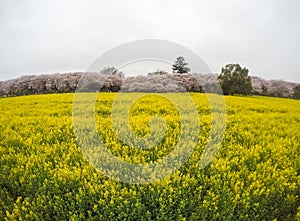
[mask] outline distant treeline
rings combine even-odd
[[[131,77],[127,77],[111,75],[105,75],[97,73],[76,72],[74,73],[55,74],[35,75],[31,75],[23,76],[19,78],[0,82],[0,96],[3,97],[19,96],[37,94],[66,93],[72,93],[76,91],[91,91],[116,92],[120,91],[127,92],[220,92],[220,91],[217,85],[218,80],[217,79],[218,75],[214,74],[151,74]],[[251,77],[252,87],[252,95],[258,95],[291,98],[295,97],[295,89],[300,84],[288,82],[281,80],[265,80],[259,77]]]

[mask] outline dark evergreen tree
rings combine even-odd
[[[188,73],[190,70],[191,69],[187,66],[188,64],[185,60],[183,56],[180,56],[179,58],[178,56],[175,62],[172,66],[172,69],[174,73],[181,73],[179,74]]]

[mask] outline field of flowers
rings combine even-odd
[[[156,182],[145,184],[130,184],[111,179],[100,172],[87,160],[78,144],[73,125],[73,109],[74,94],[38,95],[0,99],[0,220],[300,220],[300,101],[296,100],[261,97],[225,97],[226,105],[226,128],[223,141],[216,155],[207,167],[199,169],[200,158],[209,139],[211,127],[211,115],[210,106],[204,94],[195,93],[190,95],[196,104],[200,130],[194,151],[185,164],[171,175]],[[179,113],[173,104],[158,94],[146,94],[131,107],[129,117],[129,126],[136,135],[144,137],[151,133],[149,123],[151,116],[157,115],[164,118],[166,127],[164,131],[165,135],[157,145],[149,149],[136,148],[135,144],[127,145],[120,141],[112,125],[112,106],[116,93],[100,93],[95,108],[95,121],[99,136],[110,152],[122,160],[140,164],[154,162],[166,156],[178,142],[181,126]],[[124,92],[123,96],[133,96]],[[175,93],[168,96],[181,96]]]

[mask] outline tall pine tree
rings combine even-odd
[[[175,62],[172,67],[173,73],[181,73],[179,74],[188,73],[190,70],[191,69],[187,66],[188,64],[185,60],[183,56],[180,56],[179,58],[178,56]]]

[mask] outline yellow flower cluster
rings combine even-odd
[[[198,169],[201,156],[209,139],[212,126],[210,106],[205,95],[196,93],[190,95],[195,103],[201,128],[194,152],[185,164],[170,176],[151,184],[129,184],[116,181],[104,176],[87,161],[77,142],[72,122],[72,109],[74,94],[41,95],[0,99],[0,220],[84,220],[88,219],[103,220],[295,220],[300,219],[300,102],[295,100],[261,97],[226,97],[226,129],[222,144],[212,162],[203,169]],[[137,148],[132,140],[121,140],[114,129],[112,118],[112,108],[116,93],[100,93],[95,106],[95,120],[99,136],[111,153],[123,160],[131,163],[144,164],[154,162],[167,156],[180,139],[181,117],[176,107],[168,100],[158,94],[146,94],[131,107],[128,122],[130,128],[137,137],[145,138],[151,134],[151,129],[158,130],[162,128],[151,128],[150,123],[153,116],[161,117],[165,123],[165,133],[156,145],[148,149]],[[123,93],[129,100],[131,95]],[[180,96],[175,93],[168,96]]]

